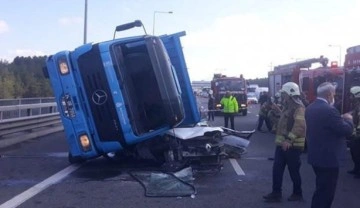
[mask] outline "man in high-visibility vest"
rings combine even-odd
[[[293,191],[291,195],[288,199],[290,201],[299,201],[303,200],[302,194],[300,170],[301,163],[300,156],[304,148],[306,127],[305,118],[304,119],[305,108],[300,98],[300,91],[298,85],[293,82],[287,82],[282,86],[281,93],[281,98],[283,105],[283,110],[281,111],[280,118],[277,125],[275,139],[276,147],[272,173],[273,173],[273,180],[272,191],[270,194],[263,196],[266,202],[280,202],[282,198],[282,188],[283,174],[286,166],[287,166],[293,183]]]
[[[220,104],[221,104],[223,108],[224,120],[225,127],[228,128],[228,122],[230,118],[231,129],[235,130],[234,123],[234,117],[237,112],[238,114],[238,104],[237,100],[234,96],[233,97],[229,91],[227,91],[224,97],[221,99]]]

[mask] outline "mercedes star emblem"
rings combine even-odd
[[[92,101],[97,105],[103,105],[107,100],[108,95],[107,94],[105,91],[101,90],[96,90],[92,95]]]

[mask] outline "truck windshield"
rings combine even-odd
[[[222,81],[217,81],[216,84],[217,88],[221,91],[240,91],[244,90],[244,84],[243,80],[220,80]]]
[[[184,116],[183,110],[180,104],[180,99],[179,92],[174,82],[174,76],[171,70],[171,65],[168,64],[166,58],[162,58],[166,53],[163,48],[156,45],[156,40],[146,40],[124,44],[117,44],[112,47],[113,59],[116,64],[115,68],[117,68],[116,72],[123,95],[126,102],[126,108],[134,132],[138,135],[164,127],[165,125],[174,126],[181,122]]]

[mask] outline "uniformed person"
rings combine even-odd
[[[276,133],[276,128],[278,121],[279,121],[281,112],[282,106],[280,102],[280,92],[276,93],[274,97],[274,101],[272,103],[270,111],[268,112],[268,116],[267,116],[270,122],[271,126],[271,131],[272,133]]]
[[[300,170],[301,163],[300,156],[304,148],[306,126],[304,116],[305,108],[300,98],[300,91],[298,85],[292,82],[287,82],[282,86],[281,93],[281,98],[283,102],[283,109],[281,113],[279,121],[277,125],[275,139],[276,147],[273,166],[273,184],[271,193],[263,197],[266,202],[280,202],[282,198],[282,187],[283,175],[286,165],[287,165],[293,184],[293,191],[291,195],[288,199],[290,201],[299,201],[303,200],[302,194]]]
[[[224,120],[225,127],[228,128],[228,123],[230,119],[231,127],[231,129],[235,130],[234,123],[234,117],[237,112],[238,114],[239,107],[238,109],[238,104],[237,99],[233,96],[231,95],[230,91],[227,91],[224,97],[221,99],[220,104],[221,104],[223,108]]]
[[[350,89],[350,91],[353,102],[353,109],[352,113],[354,126],[354,130],[353,134],[350,139],[349,145],[352,159],[354,164],[354,168],[351,170],[347,172],[356,176],[354,177],[356,178],[360,178],[360,86],[355,86]]]
[[[269,132],[270,130],[271,132],[272,128],[271,123],[269,118],[268,115],[268,114],[272,107],[272,103],[271,98],[269,98],[260,106],[259,115],[258,124],[257,129],[258,131],[263,132],[261,128],[262,128],[264,121],[265,121],[266,126]]]

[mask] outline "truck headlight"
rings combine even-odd
[[[69,73],[69,69],[66,59],[60,59],[58,63],[60,65],[58,65],[60,73],[63,75],[67,74]]]
[[[245,104],[241,104],[241,107],[246,107],[246,105]]]
[[[81,135],[80,134],[79,141],[80,139],[80,143],[81,145],[83,150],[85,151],[89,151],[91,148],[91,144],[89,139],[87,135],[85,134]]]
[[[221,104],[217,104],[216,107],[219,108],[221,107]]]

